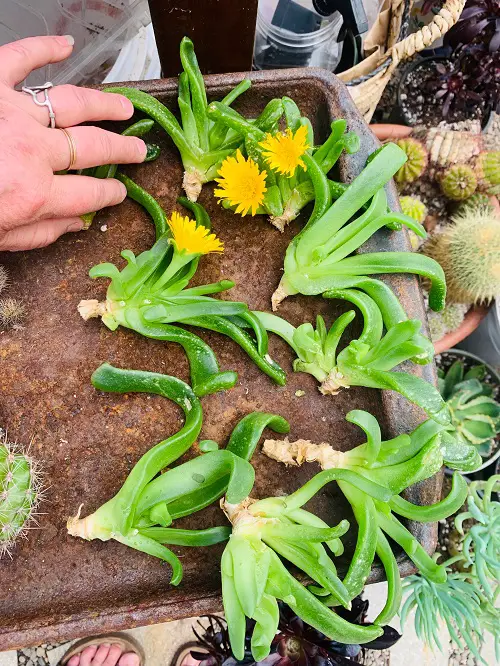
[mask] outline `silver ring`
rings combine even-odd
[[[49,95],[49,89],[53,87],[52,82],[47,82],[40,86],[23,86],[21,91],[31,95],[34,102],[37,106],[46,107],[49,114],[50,124],[50,128],[54,129],[56,126],[55,115]],[[44,97],[43,101],[38,100],[37,95],[42,92],[44,93]]]

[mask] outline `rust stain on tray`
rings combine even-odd
[[[0,649],[66,639],[221,609],[218,567],[222,546],[199,549],[177,548],[186,572],[179,589],[169,586],[169,566],[114,542],[85,542],[66,535],[65,520],[83,501],[85,514],[94,510],[117,491],[135,462],[150,446],[181,428],[181,413],[171,402],[157,396],[100,394],[91,387],[90,376],[100,363],[172,374],[188,380],[187,360],[179,346],[148,340],[126,329],[111,333],[97,320],[84,323],[75,307],[82,298],[104,298],[107,280],[90,281],[88,269],[103,260],[123,265],[118,253],[126,248],[138,253],[150,247],[153,240],[153,227],[144,211],[130,200],[98,215],[90,231],[65,237],[47,249],[1,257],[13,277],[9,295],[23,298],[30,314],[24,330],[0,333],[0,421],[18,441],[27,442],[34,436],[33,455],[42,462],[49,488],[39,528],[17,546],[13,558],[0,561]],[[344,451],[363,441],[361,431],[343,420],[351,408],[367,409],[378,417],[387,437],[412,429],[423,416],[398,396],[361,388],[343,391],[333,399],[321,396],[312,376],[291,373],[292,351],[274,335],[269,343],[272,356],[289,372],[287,387],[278,387],[252,364],[235,342],[214,333],[197,331],[215,349],[221,368],[239,372],[239,384],[232,390],[202,399],[205,416],[202,437],[214,439],[224,445],[237,420],[253,410],[273,411],[290,419],[292,436],[331,442]],[[302,224],[296,220],[282,236],[261,217],[243,219],[218,207],[210,186],[204,187],[200,200],[211,216],[214,229],[225,243],[225,255],[204,257],[195,280],[204,283],[230,278],[237,284],[227,297],[247,301],[252,309],[267,309],[273,290],[279,282],[285,248]],[[241,112],[255,116],[271,98],[290,94],[313,123],[319,140],[326,136],[331,119],[341,116],[362,136],[363,153],[341,159],[341,179],[349,181],[361,170],[366,156],[377,144],[358,114],[344,86],[335,77],[317,69],[251,73],[255,85],[237,102]],[[126,168],[128,174],[158,198],[168,212],[178,208],[182,170],[180,160],[168,137],[158,128],[153,139],[162,146],[162,155],[156,163]],[[312,466],[289,470],[257,453],[253,460],[258,471],[254,496],[292,492],[318,470]],[[296,296],[285,301],[279,313],[297,325],[321,312],[331,321],[346,305]],[[390,281],[411,316],[425,316],[416,279],[400,276]],[[316,509],[333,524],[350,513],[332,484],[317,500]],[[219,508],[211,507],[177,523],[179,527],[204,527],[225,523]],[[172,109],[176,108],[176,81],[142,83],[140,87],[156,95]],[[409,249],[404,233],[382,233],[370,242],[377,249]],[[243,75],[208,76],[209,98],[225,94]],[[412,501],[425,503],[437,500],[438,480],[432,479],[411,490]],[[428,550],[433,549],[435,534],[431,525],[410,525]],[[347,553],[353,552],[354,528],[347,539]],[[432,381],[432,369],[416,369]],[[410,571],[408,560],[400,559],[402,572]],[[395,191],[389,192],[395,206]]]

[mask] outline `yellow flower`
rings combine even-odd
[[[219,172],[220,178],[215,179],[221,189],[215,189],[214,193],[218,200],[227,199],[231,206],[236,206],[236,212],[246,216],[251,209],[251,214],[255,215],[259,206],[263,203],[266,188],[265,183],[267,175],[266,171],[260,172],[257,164],[251,159],[245,159],[238,149],[235,157],[229,156],[223,161]]]
[[[222,252],[224,248],[223,243],[217,238],[215,234],[211,234],[207,228],[201,225],[197,226],[196,222],[174,211],[168,221],[168,224],[173,236],[173,242],[177,251],[192,255],[199,255],[217,252]]]
[[[297,167],[300,166],[306,168],[302,158],[304,154],[309,147],[307,143],[307,126],[300,126],[293,135],[291,130],[287,129],[285,133],[279,133],[275,136],[268,134],[266,138],[259,144],[264,150],[263,154],[272,169],[284,175],[293,176]]]

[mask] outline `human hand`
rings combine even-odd
[[[81,230],[83,224],[80,215],[120,203],[126,196],[125,186],[116,179],[100,179],[79,175],[54,175],[55,171],[66,170],[70,162],[70,148],[68,139],[60,129],[50,129],[48,108],[36,105],[30,95],[14,90],[14,86],[24,79],[34,69],[63,60],[71,54],[73,41],[72,37],[33,37],[5,45],[0,48],[0,251],[24,250],[46,246],[66,232]],[[58,128],[68,129],[76,148],[76,160],[72,168],[78,169],[114,163],[141,163],[146,155],[146,145],[140,138],[126,137],[95,127],[74,127],[82,122],[108,120],[124,120],[132,117],[134,109],[130,101],[122,96],[69,85],[62,85],[50,88],[49,93]]]

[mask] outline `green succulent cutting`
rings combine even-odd
[[[221,252],[224,246],[215,235],[210,233],[210,220],[202,206],[181,198],[180,202],[194,213],[197,222],[175,213],[168,219],[157,202],[134,183],[122,176],[134,198],[139,198],[151,213],[157,229],[157,240],[151,249],[136,256],[129,250],[122,251],[122,256],[128,264],[121,272],[114,264],[106,263],[93,267],[89,273],[92,278],[106,277],[111,279],[105,302],[100,303],[96,300],[84,300],[77,307],[83,319],[98,317],[113,331],[119,326],[130,328],[147,337],[180,343],[189,357],[193,387],[198,396],[233,386],[237,378],[235,373],[220,372],[213,352],[203,341],[192,333],[175,327],[174,323],[189,324],[218,332],[230,337],[240,345],[258,366],[278,384],[285,384],[285,372],[268,356],[268,341],[265,329],[244,303],[215,299],[210,295],[226,291],[235,285],[230,280],[189,288],[188,284],[196,272],[200,256],[210,252]],[[255,337],[249,335],[244,327],[251,327]]]
[[[297,355],[293,370],[312,374],[320,383],[320,392],[335,395],[339,390],[355,385],[396,391],[418,405],[431,417],[443,424],[449,423],[449,416],[443,399],[435,388],[420,378],[405,372],[391,372],[393,368],[410,359],[429,359],[429,340],[420,334],[421,322],[417,320],[401,321],[395,324],[383,335],[384,318],[375,300],[362,291],[351,289],[326,291],[324,297],[344,299],[355,304],[362,313],[364,325],[359,338],[350,342],[341,352],[337,351],[340,340],[347,326],[355,318],[355,311],[351,310],[339,317],[328,330],[322,317],[317,318],[315,330],[309,322],[296,328],[283,319],[272,314],[259,312],[254,313],[266,329],[280,336],[290,345]]]
[[[377,151],[361,173],[335,202],[318,216],[313,212],[309,222],[290,244],[286,253],[283,277],[273,297],[273,310],[285,297],[298,293],[309,295],[319,294],[332,289],[357,288],[366,276],[383,273],[414,273],[428,279],[431,283],[429,302],[431,309],[440,310],[444,306],[446,291],[444,273],[437,262],[421,255],[401,252],[384,252],[366,253],[350,256],[379,229],[391,223],[400,223],[422,237],[426,237],[423,227],[413,219],[400,213],[388,212],[386,195],[383,187],[406,160],[406,154],[394,144],[389,143]],[[311,171],[310,176],[316,191],[321,192],[323,187],[321,179]],[[362,207],[371,200],[368,208],[362,213]],[[355,214],[359,214],[353,221],[349,222]]]
[[[193,531],[168,528],[174,519],[194,513],[215,501],[225,493],[231,501],[238,502],[245,498],[251,490],[254,480],[254,470],[248,460],[252,455],[264,428],[269,426],[278,432],[288,432],[288,423],[280,417],[271,414],[255,413],[247,416],[235,428],[228,447],[224,450],[212,451],[161,473],[189,449],[198,437],[202,426],[202,410],[199,400],[189,386],[177,378],[155,373],[117,369],[105,363],[93,373],[92,382],[98,390],[117,393],[144,392],[158,394],[175,402],[184,412],[185,422],[181,430],[153,447],[140,458],[115,496],[90,515],[80,519],[81,506],[76,516],[68,519],[67,527],[69,534],[88,540],[98,539],[102,541],[113,539],[130,547],[166,561],[172,566],[172,585],[178,585],[182,578],[182,566],[180,560],[165,544],[192,546],[210,545],[227,539],[230,531],[224,527]]]
[[[409,435],[401,435],[391,440],[382,441],[380,428],[376,419],[367,412],[355,409],[347,415],[346,420],[359,426],[368,437],[365,443],[345,453],[335,450],[328,443],[314,444],[307,440],[290,441],[268,440],[264,442],[263,452],[270,457],[288,465],[299,465],[306,461],[319,463],[324,470],[323,475],[331,474],[330,480],[336,480],[340,489],[351,505],[358,528],[356,548],[343,583],[352,599],[361,592],[370,573],[376,553],[384,566],[388,583],[388,595],[386,604],[376,620],[375,624],[386,624],[398,611],[401,599],[401,583],[397,563],[386,535],[398,544],[426,577],[436,583],[443,583],[446,579],[445,567],[437,565],[416,539],[398,519],[398,515],[411,520],[426,522],[440,520],[452,514],[462,506],[467,493],[467,485],[461,475],[455,473],[452,490],[447,498],[431,506],[417,506],[399,496],[406,488],[437,473],[443,464],[443,456],[440,444],[440,437],[429,430],[427,421]],[[280,510],[294,506],[295,496],[302,496],[300,490],[288,498],[278,498],[266,501],[266,510],[271,513],[273,506]],[[324,588],[312,588],[327,605],[336,605],[339,601]],[[368,485],[355,484],[345,474],[353,474],[367,481]]]

